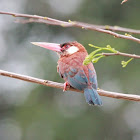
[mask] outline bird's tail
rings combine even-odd
[[[102,105],[102,101],[99,95],[95,89],[93,88],[86,88],[85,90],[84,88],[84,93],[86,100],[86,101],[88,104],[97,105]]]

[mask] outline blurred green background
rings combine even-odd
[[[71,139],[81,140],[140,140],[140,103],[136,102],[113,99],[105,97],[101,97],[103,101],[103,107],[97,107],[89,106],[85,101],[83,94],[68,91],[64,93],[61,90],[21,81],[0,76],[0,140],[73,140]],[[12,22],[16,19],[10,16],[0,15],[0,69],[50,80],[59,82],[63,82],[56,71],[57,60],[58,58],[55,53],[32,45],[30,42],[37,41],[55,42],[60,43],[76,40],[85,46],[89,53],[94,49],[88,46],[90,42],[95,45],[104,47],[108,44],[120,51],[130,53],[140,54],[140,45],[132,41],[115,38],[112,36],[105,34],[78,28],[66,28],[36,23],[26,24],[19,24]],[[140,0],[130,0],[121,6],[121,0],[66,0],[0,0],[0,11],[7,11],[46,16],[66,21],[73,20],[102,25],[116,25],[129,28],[140,29]],[[98,63],[94,64],[98,77],[99,88],[106,90],[126,93],[129,94],[140,94],[140,60],[132,60],[125,69],[121,67],[121,60],[128,60],[128,58],[117,56],[101,59]],[[140,35],[133,35],[139,38],[140,38]]]

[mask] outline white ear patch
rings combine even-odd
[[[67,49],[67,53],[69,54],[73,54],[79,50],[76,46],[71,46],[71,47]]]

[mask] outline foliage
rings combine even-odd
[[[97,53],[104,50],[107,51],[117,54],[119,52],[117,50],[113,48],[109,45],[108,45],[105,47],[104,48],[102,47],[95,46],[91,44],[88,45],[97,49],[96,50],[89,54],[85,59],[83,63],[85,65],[89,64],[91,62],[96,63],[102,58],[107,56],[102,53],[104,52],[101,53]],[[121,61],[122,67],[126,67],[129,62],[133,60],[133,58],[131,58],[127,61]]]

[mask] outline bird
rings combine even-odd
[[[83,65],[83,62],[88,54],[84,46],[76,41],[71,41],[73,42],[67,42],[62,44],[43,42],[30,42],[33,44],[50,50],[54,51],[59,55],[59,59],[57,63],[58,63],[57,68],[57,72],[59,73],[60,77],[64,79],[65,83],[64,84],[64,91],[66,90],[67,86],[69,86],[79,90],[84,91],[84,95],[87,103],[90,105],[102,105],[102,101],[97,91],[98,85],[97,81],[97,77],[96,72],[92,63],[91,61],[88,65]]]

